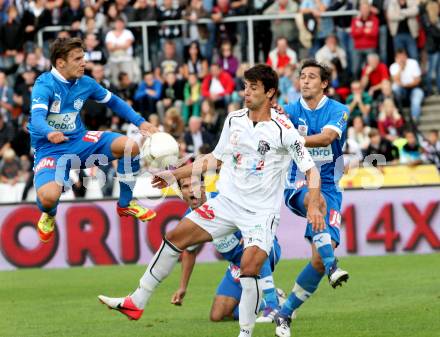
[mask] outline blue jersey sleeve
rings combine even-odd
[[[290,103],[283,106],[283,107],[286,114],[293,124],[294,124],[295,128],[298,126],[298,115],[294,106],[294,104]]]
[[[33,87],[31,97],[31,116],[29,126],[31,133],[37,136],[42,137],[47,137],[48,133],[55,131],[47,123],[46,119],[48,112],[49,103],[50,97],[52,92],[50,87],[50,83],[47,82],[47,77],[43,76],[40,76]]]
[[[323,127],[323,129],[328,128],[333,130],[337,132],[340,138],[347,128],[347,123],[349,116],[349,111],[348,107],[342,104],[337,103],[332,105],[332,107],[329,121]]]
[[[91,93],[90,98],[94,100],[99,103],[104,103],[119,116],[124,119],[130,122],[139,127],[145,120],[145,119],[134,111],[131,106],[124,101],[116,95],[111,93],[111,92],[100,85],[94,80],[90,78],[91,84]]]

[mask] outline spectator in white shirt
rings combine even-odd
[[[119,72],[126,72],[131,80],[135,82],[139,81],[139,70],[136,72],[133,56],[133,49],[134,37],[131,31],[125,28],[125,21],[122,17],[118,17],[114,23],[114,29],[108,32],[105,38],[106,47],[109,52],[109,61],[111,80],[114,85],[117,85]]]
[[[421,80],[421,69],[417,60],[408,58],[407,53],[405,49],[397,49],[395,56],[395,63],[392,64],[390,68],[390,74],[393,80],[392,89],[400,111],[406,99],[409,99],[411,114],[414,120],[418,121],[421,111],[421,107],[424,96],[424,91],[420,88]]]

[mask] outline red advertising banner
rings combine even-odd
[[[92,201],[61,203],[58,208],[57,219],[57,232],[55,238],[48,244],[40,243],[35,229],[40,213],[37,207],[29,204],[0,206],[0,270],[34,267],[59,268],[63,267],[137,263],[144,264],[148,262],[161,243],[163,234],[175,225],[186,210],[186,204],[178,198],[170,198],[158,201],[140,200],[143,204],[156,210],[159,216],[146,224],[129,217],[121,218],[116,214],[116,201]],[[380,255],[392,253],[431,253],[440,250],[440,187],[407,188],[372,190],[350,190],[343,193],[344,202],[341,217],[341,244],[337,251],[337,255]],[[305,220],[294,215],[284,205],[281,211],[281,220],[277,235],[281,245],[283,258],[299,258],[308,257],[310,253],[309,244],[303,239]],[[218,257],[212,245],[208,243],[200,250],[198,261],[217,261]],[[330,221],[338,221],[339,214],[334,214]]]

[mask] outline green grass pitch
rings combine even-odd
[[[56,336],[91,337],[105,336],[156,337],[232,337],[238,336],[238,322],[211,323],[208,319],[211,303],[216,287],[224,272],[226,262],[197,264],[183,307],[175,307],[168,303],[178,284],[180,264],[169,278],[163,282],[154,295],[142,318],[136,322],[129,321],[118,312],[109,310],[98,302],[96,295],[123,296],[136,287],[138,280],[145,268],[141,266],[122,266],[44,270],[38,269],[0,272],[0,337]],[[350,281],[341,288],[333,290],[324,279],[316,294],[299,310],[297,319],[293,323],[292,335],[302,337],[436,337],[440,336],[440,254],[425,255],[388,256],[382,257],[349,257],[340,259],[340,265],[350,271]],[[287,292],[291,289],[294,278],[307,261],[303,260],[280,261],[275,274],[276,284]],[[257,325],[254,337],[274,336],[274,325],[270,324]]]

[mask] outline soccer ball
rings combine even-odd
[[[170,134],[163,132],[158,132],[153,134],[145,140],[141,150],[141,157],[143,161],[146,166],[152,168],[167,169],[171,166],[175,166],[177,163],[179,155],[179,146],[177,142]]]

